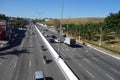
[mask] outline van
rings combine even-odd
[[[37,71],[34,73],[33,80],[45,80],[45,77],[43,71]]]

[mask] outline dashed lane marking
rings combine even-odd
[[[85,71],[93,78],[95,78],[95,76],[91,73],[89,71]]]
[[[112,80],[116,80],[110,76],[111,75],[105,74],[106,76]]]
[[[15,69],[17,63],[15,63],[14,66]]]
[[[66,51],[70,50],[66,48]]]
[[[29,67],[31,67],[31,61],[29,61]]]
[[[43,58],[43,63],[46,64],[45,60]]]
[[[120,74],[120,72],[119,72],[116,70],[112,68],[111,69],[111,70],[119,74]]]
[[[87,59],[83,59],[87,62],[89,63],[91,62]]]
[[[85,52],[88,52],[88,50],[85,50]]]

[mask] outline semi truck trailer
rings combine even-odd
[[[72,38],[66,37],[64,41],[64,43],[68,45],[69,46],[75,46],[76,44],[76,39]]]

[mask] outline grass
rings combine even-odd
[[[103,22],[104,20],[104,18],[65,18],[62,20],[62,24],[77,24],[75,25],[81,24],[88,23],[92,22],[93,23]],[[53,25],[54,23],[53,18],[52,20],[44,22],[44,24],[46,24]]]
[[[120,45],[119,47],[120,43],[120,39],[115,39],[117,40],[111,41],[107,42],[109,41],[104,41],[102,42],[102,46],[101,47],[107,50],[120,54]],[[97,41],[88,41],[88,42],[97,46],[99,46],[99,42]]]
[[[104,20],[104,18],[67,18],[65,19],[62,20],[63,25],[64,23],[68,24],[72,23],[73,24],[77,24],[75,25],[82,24],[91,22],[94,23],[103,22]]]

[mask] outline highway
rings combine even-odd
[[[28,30],[23,32],[20,32],[24,30],[20,30],[19,33],[20,34],[18,38],[12,42],[14,44],[12,44],[4,50],[0,51],[0,80],[33,80],[33,75],[35,71],[39,71],[39,70],[44,72],[46,80],[66,80],[65,76],[64,75],[57,64],[56,63],[52,57],[47,49],[47,47],[44,51],[41,47],[41,46],[45,46],[38,33],[32,29],[28,28]],[[43,58],[43,56],[47,56],[47,64],[46,62]],[[28,27],[35,27],[31,24],[29,24]],[[31,33],[35,32],[34,33],[34,34]]]
[[[51,43],[51,44],[57,52],[59,52],[59,54],[63,59],[69,66],[73,71],[79,78],[81,80],[120,80],[120,61],[112,57],[98,51],[90,47],[82,45],[83,44],[77,43],[78,44],[74,47],[69,47],[63,43],[59,44],[61,43]],[[45,31],[44,34],[52,35],[56,35],[58,38],[58,33],[53,31]],[[39,26],[37,27],[41,30],[45,27]],[[45,37],[48,39],[49,39],[49,37]],[[60,51],[58,51],[59,49]]]

